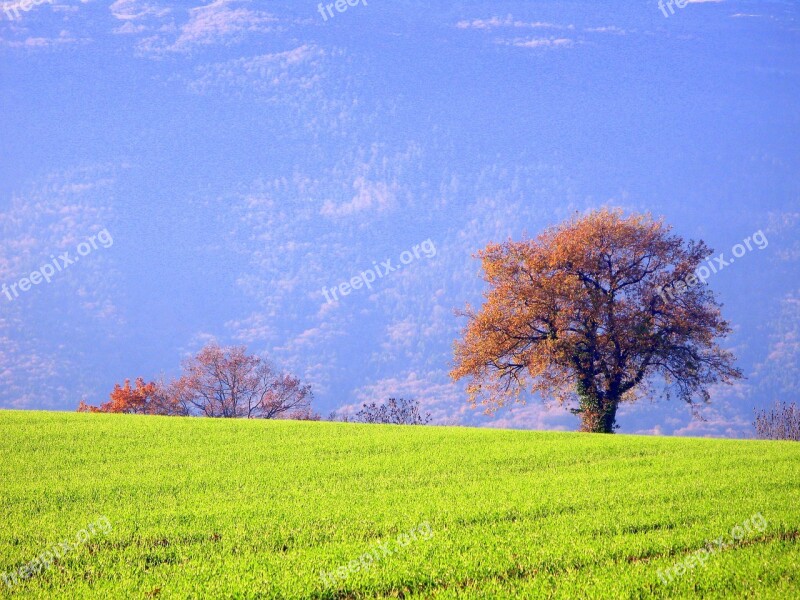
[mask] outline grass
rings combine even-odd
[[[426,427],[369,426],[337,423],[219,420],[0,411],[0,573],[20,568],[58,541],[75,539],[78,531],[105,515],[112,527],[107,535],[99,531],[46,569],[9,590],[2,586],[0,596],[40,598],[624,598],[724,597],[779,598],[800,597],[800,443],[694,439]],[[731,544],[665,586],[657,575],[722,535]],[[386,542],[394,552],[328,586],[321,581],[320,571],[332,572]],[[759,512],[768,525],[733,543],[730,531]],[[403,547],[397,543],[398,535],[415,531],[419,536]],[[419,535],[429,525],[432,536]]]

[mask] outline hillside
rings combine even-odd
[[[436,427],[407,427],[283,421],[244,421],[0,411],[0,573],[16,572],[56,543],[67,541],[61,558],[9,589],[0,582],[1,596],[42,598],[399,598],[747,597],[772,598],[800,597],[800,476],[800,443],[594,435]],[[699,552],[709,540],[714,551]]]

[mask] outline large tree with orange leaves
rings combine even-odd
[[[720,305],[706,284],[698,279],[694,272],[713,253],[703,242],[687,241],[671,233],[670,227],[648,215],[625,215],[622,211],[603,209],[572,219],[529,240],[489,245],[479,253],[488,287],[481,310],[466,309],[467,325],[455,348],[454,379],[467,378],[470,401],[491,412],[528,391],[566,403],[577,400],[582,431],[613,433],[619,403],[638,399],[651,382],[661,382],[668,397],[672,392],[694,407],[697,401],[709,402],[709,386],[718,383],[731,383],[743,375],[734,365],[734,356],[717,345],[717,340],[730,334],[730,326],[721,316]],[[667,296],[662,290],[673,283],[685,282],[679,295]]]

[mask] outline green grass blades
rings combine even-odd
[[[0,411],[0,574],[30,567],[34,571],[11,587],[0,585],[0,597],[43,598],[766,598],[800,598],[800,447],[797,443],[596,435],[435,427],[370,426],[344,423],[222,420]],[[48,564],[30,564],[62,541],[71,546]],[[705,561],[686,564],[698,551]]]

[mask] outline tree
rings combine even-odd
[[[757,438],[772,440],[785,440],[800,441],[800,407],[793,402],[789,404],[776,402],[775,406],[768,411],[766,410],[757,411],[754,423]]]
[[[333,422],[345,422],[343,423],[355,422],[355,418],[350,415],[349,411],[347,411],[340,413],[334,410],[329,413],[327,420]]]
[[[361,410],[356,413],[356,421],[365,423],[380,424],[425,425],[431,421],[430,412],[422,413],[419,401],[391,398],[384,403],[380,404],[373,402],[369,404],[364,403]]]
[[[98,406],[89,405],[81,401],[78,408],[78,412],[106,413],[123,413],[153,415],[180,416],[188,414],[186,408],[179,403],[169,389],[162,384],[154,382],[145,383],[142,377],[136,379],[135,386],[131,387],[130,380],[125,380],[123,387],[116,383],[110,395],[110,400]]]
[[[307,421],[321,421],[323,416],[315,412],[309,405],[309,407],[286,413],[281,417],[286,420]]]
[[[221,347],[212,342],[184,363],[184,375],[174,383],[174,393],[179,403],[189,408],[191,412],[210,417],[237,418],[261,418],[268,419],[293,414],[310,415],[312,395],[310,386],[301,384],[300,379],[285,373],[277,373],[267,361],[255,355],[248,355],[245,347]]]
[[[454,379],[469,378],[467,389],[472,406],[483,405],[489,414],[527,390],[545,397],[551,394],[560,404],[577,400],[582,431],[613,433],[619,403],[639,398],[654,379],[663,382],[667,398],[674,392],[694,409],[697,400],[710,401],[709,386],[718,383],[729,384],[743,375],[734,365],[734,355],[715,344],[731,332],[728,322],[721,318],[720,306],[704,281],[710,269],[703,264],[713,253],[702,241],[684,241],[662,222],[645,215],[625,215],[619,210],[602,209],[550,228],[534,239],[489,245],[479,253],[488,287],[482,308],[477,312],[469,307],[461,314],[469,319],[461,339],[455,343]]]
[[[184,373],[180,378],[169,383],[146,382],[141,378],[137,379],[133,388],[127,379],[123,386],[116,384],[109,401],[99,406],[93,406],[80,401],[78,412],[130,413],[151,415],[224,417],[235,418],[280,418],[302,420],[320,420],[311,407],[312,394],[310,385],[302,385],[299,379],[289,374],[276,372],[268,362],[258,356],[248,355],[245,347],[223,348],[213,343],[203,348],[198,354],[184,362]]]

